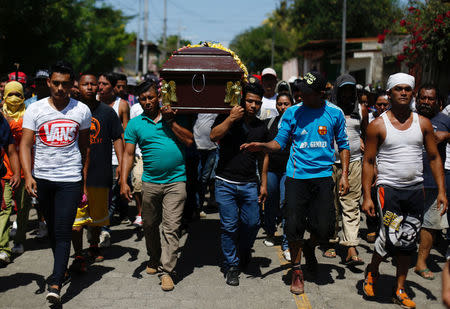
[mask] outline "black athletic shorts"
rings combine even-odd
[[[375,251],[384,257],[388,255],[393,256],[398,254],[409,255],[416,251],[417,247],[417,235],[419,232],[423,218],[424,200],[424,192],[423,188],[415,186],[414,188],[403,188],[399,189],[386,186],[378,186],[378,204],[382,218],[380,232],[375,243]]]
[[[285,188],[285,207],[283,207],[283,214],[286,220],[285,227],[285,231],[288,241],[294,241],[303,240],[305,229],[316,236],[322,241],[326,241],[334,235],[336,217],[335,213],[334,198],[334,182],[332,177],[328,177],[308,179],[297,179],[286,177]]]

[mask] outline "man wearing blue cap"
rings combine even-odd
[[[336,141],[342,165],[342,176],[339,183],[339,194],[343,195],[348,192],[349,145],[344,114],[340,108],[324,99],[325,95],[326,80],[319,72],[311,72],[306,74],[300,85],[303,102],[296,105],[286,110],[280,122],[278,133],[275,139],[267,143],[254,142],[242,145],[241,150],[273,152],[285,148],[289,140],[293,140],[286,169],[286,203],[284,207],[284,214],[286,221],[285,230],[290,249],[292,265],[292,280],[290,291],[295,294],[304,294],[304,284],[303,275],[300,265],[302,251],[304,251],[307,267],[314,272],[318,264],[313,251],[318,240],[326,241],[333,235],[335,223],[334,192],[334,183],[332,177],[332,166],[334,162],[334,141]],[[304,232],[308,229],[311,234],[311,238],[304,242]]]

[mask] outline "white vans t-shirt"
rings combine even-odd
[[[89,108],[84,104],[71,98],[69,103],[63,111],[58,111],[49,104],[48,97],[36,102],[29,106],[24,115],[23,122],[23,128],[34,130],[36,138],[35,144],[34,167],[33,175],[37,178],[58,182],[77,182],[82,180],[82,166],[81,155],[78,145],[79,131],[89,129],[91,125],[91,113]]]

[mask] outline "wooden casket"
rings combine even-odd
[[[206,43],[205,46],[197,47],[186,47],[174,52],[167,62],[163,65],[160,71],[160,75],[163,80],[162,93],[162,97],[163,104],[169,104],[180,113],[228,113],[232,107],[239,104],[241,93],[241,88],[247,74],[246,70],[236,55],[232,52],[222,49],[209,47]]]

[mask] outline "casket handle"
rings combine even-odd
[[[197,90],[194,85],[194,81],[197,75],[198,74],[194,74],[192,78],[192,88],[195,92],[200,93],[205,89],[206,83],[205,75],[202,73],[203,86],[202,87],[200,90]]]

